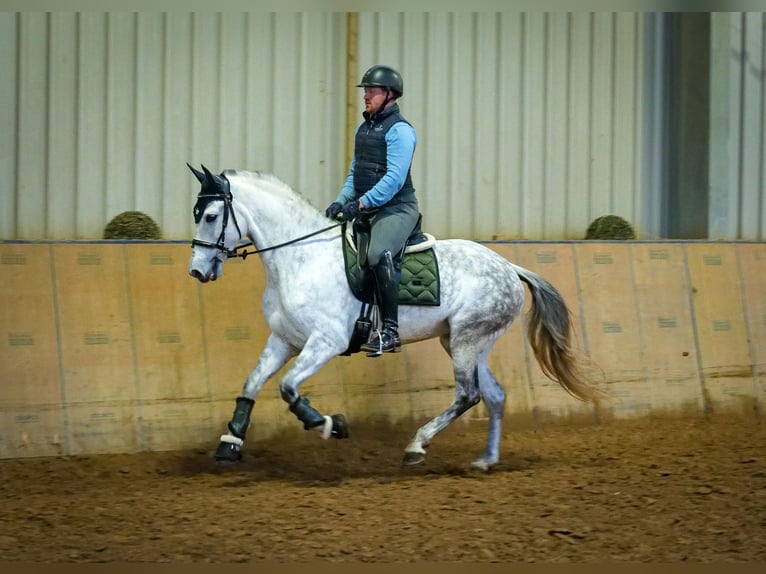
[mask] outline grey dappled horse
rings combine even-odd
[[[262,303],[270,334],[256,366],[244,384],[232,418],[215,454],[218,461],[239,461],[254,402],[265,383],[292,358],[297,357],[278,385],[283,399],[306,429],[317,429],[324,439],[348,437],[345,416],[322,416],[299,392],[299,386],[330,360],[347,350],[361,304],[350,291],[345,272],[340,230],[325,215],[279,179],[269,174],[229,170],[217,175],[190,167],[202,186],[194,210],[196,230],[188,273],[203,283],[220,278],[226,257],[236,256],[242,239],[247,238],[259,252],[267,277]],[[435,245],[441,279],[440,306],[400,306],[399,319],[402,345],[436,337],[452,359],[456,391],[450,407],[418,429],[405,449],[404,464],[420,464],[434,436],[483,399],[490,417],[486,450],[472,465],[486,469],[498,462],[505,394],[488,367],[488,357],[495,341],[506,331],[523,310],[526,283],[533,297],[528,319],[528,338],[542,371],[577,399],[594,400],[594,391],[582,380],[570,342],[570,315],[563,299],[553,286],[531,271],[514,264],[477,242],[457,239],[438,240]]]

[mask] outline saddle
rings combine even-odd
[[[402,250],[393,257],[395,270],[399,280],[399,305],[440,306],[440,283],[437,258],[433,248],[436,241],[433,235],[423,232],[421,228],[422,215],[420,215]],[[359,351],[361,345],[368,340],[373,321],[379,322],[378,313],[372,314],[375,308],[374,279],[367,263],[367,251],[369,246],[371,225],[368,218],[358,217],[350,227],[346,222],[342,227],[343,254],[347,279],[352,293],[362,303],[360,313],[348,349],[342,355],[349,355]]]

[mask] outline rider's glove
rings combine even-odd
[[[360,209],[358,200],[351,200],[344,205],[342,209],[343,216],[346,221],[350,221],[354,219],[359,215]]]
[[[334,202],[329,205],[325,211],[325,215],[329,218],[334,219],[342,211],[343,207],[340,203]]]

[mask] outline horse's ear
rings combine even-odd
[[[219,177],[211,173],[204,165],[205,164],[201,164],[204,174],[204,178],[216,184],[217,185],[221,185],[222,181]]]
[[[193,167],[187,162],[187,165],[192,172],[201,184],[205,179],[205,174],[197,170]]]
[[[212,174],[202,163],[201,166],[204,172],[204,178],[209,181],[221,190],[227,187],[227,183],[225,179],[216,175]]]

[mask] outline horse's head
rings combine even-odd
[[[202,185],[193,210],[196,227],[195,236],[192,242],[192,254],[189,265],[189,274],[204,283],[210,280],[215,280],[222,275],[222,267],[228,256],[234,254],[234,249],[242,235],[232,204],[232,195],[229,182],[225,175],[215,176],[203,165],[201,172],[187,164]]]

